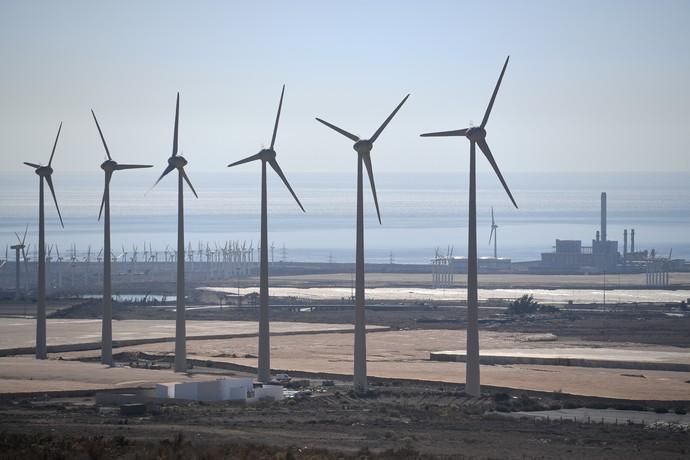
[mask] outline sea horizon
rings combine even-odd
[[[686,236],[690,221],[690,173],[658,172],[615,173],[509,173],[504,175],[520,208],[514,209],[498,180],[487,171],[478,172],[478,248],[480,257],[493,256],[493,244],[489,245],[492,205],[498,227],[498,256],[518,261],[539,260],[541,252],[552,252],[556,239],[579,239],[588,247],[600,226],[600,193],[608,192],[607,239],[619,241],[619,252],[623,251],[623,229],[636,229],[636,250],[655,249],[659,256],[690,259],[690,239]],[[369,187],[365,186],[365,247],[367,263],[428,263],[437,249],[445,256],[452,247],[454,256],[465,256],[467,243],[467,172],[419,173],[388,173],[379,171],[374,163],[382,222],[379,226]],[[290,172],[284,171],[305,208],[303,214],[279,179],[269,176],[269,240],[274,246],[274,261],[354,262],[355,212],[355,173]],[[249,167],[244,170],[195,171],[189,167],[188,173],[199,195],[199,200],[185,189],[185,240],[196,252],[199,246],[222,247],[228,241],[238,241],[257,250],[259,237],[260,172]],[[134,245],[141,254],[146,244],[159,252],[176,247],[176,181],[168,177],[151,190],[160,170],[153,168],[132,173],[128,171],[114,175],[111,191],[112,239],[114,252],[132,252]],[[66,228],[61,229],[52,199],[46,187],[46,245],[57,244],[62,256],[74,245],[83,257],[91,246],[92,256],[102,248],[102,222],[97,221],[103,186],[103,173],[99,170],[87,173],[57,171],[52,178]],[[31,244],[30,253],[36,249],[38,206],[38,179],[29,168],[25,171],[0,173],[4,193],[0,199],[0,245],[13,245],[28,223],[27,244]]]

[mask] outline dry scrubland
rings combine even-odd
[[[478,400],[468,400],[457,386],[440,384],[430,385],[396,382],[378,382],[367,397],[359,397],[340,387],[308,398],[268,403],[253,408],[226,403],[199,403],[169,402],[151,405],[143,417],[122,417],[116,407],[97,407],[92,398],[19,399],[11,403],[0,401],[0,447],[4,458],[191,458],[340,459],[499,458],[522,459],[529,458],[680,459],[688,456],[688,433],[643,426],[587,424],[556,420],[541,422],[505,418],[501,410],[540,408],[545,404],[561,406],[558,399],[497,392]]]

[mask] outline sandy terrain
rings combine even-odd
[[[101,321],[85,319],[48,319],[47,324],[47,341],[49,346],[71,344],[100,342],[101,334]],[[113,340],[125,340],[166,338],[175,339],[175,321],[165,320],[125,320],[113,322]],[[258,334],[258,323],[254,321],[191,321],[186,321],[187,337],[254,335]],[[35,320],[20,318],[0,318],[0,349],[31,347],[35,346]],[[276,334],[287,333],[301,333],[349,331],[354,327],[348,324],[328,324],[289,322],[271,322],[271,332]],[[369,326],[374,330],[378,326]]]
[[[185,374],[175,373],[169,370],[154,370],[117,367],[110,367],[100,364],[58,360],[38,360],[26,357],[6,357],[0,359],[0,393],[21,393],[55,391],[65,391],[116,388],[128,388],[144,386],[150,386],[155,383],[176,382],[182,382],[213,379],[212,375],[205,376],[201,375],[190,376]]]
[[[647,371],[534,365],[482,366],[482,383],[486,385],[551,392],[558,391],[573,394],[629,399],[687,400],[690,394],[690,372]],[[369,375],[388,378],[411,379],[456,383],[464,383],[466,367],[461,363],[429,361],[429,352],[452,349],[465,342],[465,331],[439,330],[373,332],[367,336],[368,366]],[[271,343],[271,363],[273,369],[297,370],[318,373],[352,375],[352,356],[353,336],[348,333],[273,337]],[[208,359],[256,367],[256,359],[242,357],[246,355],[256,356],[257,350],[256,338],[202,341],[188,342],[188,358]],[[525,342],[527,334],[490,332],[483,331],[481,335],[481,347],[486,350],[511,348],[538,350],[547,350],[555,346],[553,342]],[[622,349],[631,357],[637,352],[648,353],[676,353],[679,359],[687,359],[688,350],[680,348],[617,343],[615,348]],[[151,344],[141,346],[120,348],[119,351],[141,351],[166,354],[170,352],[169,344]],[[557,347],[569,347],[574,350],[603,346],[596,342],[562,342]],[[97,356],[97,352],[63,353],[66,358]],[[606,347],[613,348],[609,342]]]

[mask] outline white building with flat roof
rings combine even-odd
[[[156,385],[156,396],[160,398],[181,399],[199,401],[242,401],[251,403],[265,399],[279,400],[283,399],[283,389],[282,385],[255,384],[251,378],[223,378],[217,380],[181,383],[165,383]]]

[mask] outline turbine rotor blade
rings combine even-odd
[[[191,189],[196,198],[198,198],[197,192],[195,190],[189,178],[183,168],[181,169],[180,170],[180,174],[181,172],[183,178],[187,183]]]
[[[306,212],[304,208],[293,190],[284,174],[281,169],[276,159],[272,159],[268,161],[270,165],[282,180],[292,195],[303,212]]]
[[[495,226],[494,214],[494,210],[492,206],[491,210],[492,222],[492,227]]]
[[[508,56],[502,69],[501,73],[494,90],[488,106],[487,107],[484,117],[480,126],[481,128],[485,128],[489,118],[495,99],[507,66],[510,56]]]
[[[366,167],[372,191],[376,209],[379,222],[381,225],[381,219],[376,190],[371,161],[370,154],[362,154],[362,158]]]
[[[28,162],[24,162],[24,164],[34,168],[36,169],[41,167],[40,165],[33,163]]]
[[[359,141],[360,139],[359,137],[344,130],[336,126],[317,117],[316,120],[350,139],[355,142]]]
[[[91,109],[92,115],[97,126],[97,128],[107,155],[108,159],[112,160],[110,153],[103,134],[97,119],[93,110],[94,109]]]
[[[173,146],[172,155],[173,157],[177,155],[178,147],[178,133],[179,111],[179,92],[177,93],[176,106],[175,118],[174,133]]]
[[[99,221],[100,221],[104,207],[105,199],[105,192],[109,187],[112,176],[112,172],[110,171],[106,171],[106,181],[104,193],[103,195],[99,213],[98,220]]]
[[[476,142],[482,151],[494,170],[502,184],[509,197],[516,208],[518,207],[503,177],[493,156],[490,150],[488,145],[484,139],[481,139]]]
[[[126,164],[119,164],[115,166],[115,170],[139,169],[142,168],[150,168],[153,166],[151,165],[146,165]]]
[[[258,154],[252,155],[243,159],[230,164],[226,167],[231,167],[250,162],[261,159],[262,157],[261,153],[256,153]]]
[[[25,231],[22,238],[21,243],[23,246],[25,243],[25,241],[28,230],[28,225],[29,227],[28,223],[25,228]]]
[[[490,234],[489,243],[490,244],[491,244],[492,238],[492,237],[494,233],[495,228],[492,226]]]
[[[369,140],[373,143],[379,136],[399,110],[409,97],[411,95],[407,94],[394,110],[383,123]]]
[[[62,122],[60,122],[59,128],[57,133],[53,148],[51,154],[50,159],[48,164],[49,168],[51,166],[54,155],[61,130],[62,124]]]
[[[163,177],[164,177],[176,168],[174,166],[169,164],[161,175],[151,188],[153,188],[161,181]]]
[[[277,131],[280,117],[282,106],[284,93],[285,89],[285,85],[283,85],[280,100],[278,109],[275,122],[272,138],[270,148],[273,151],[276,138]]]
[[[442,137],[461,136],[465,136],[469,128],[465,128],[465,129],[437,132],[426,133],[419,135],[422,137]]]
[[[64,229],[64,225],[59,208],[54,189],[51,176],[46,174],[45,178],[47,182],[51,192],[57,210],[61,225]]]

